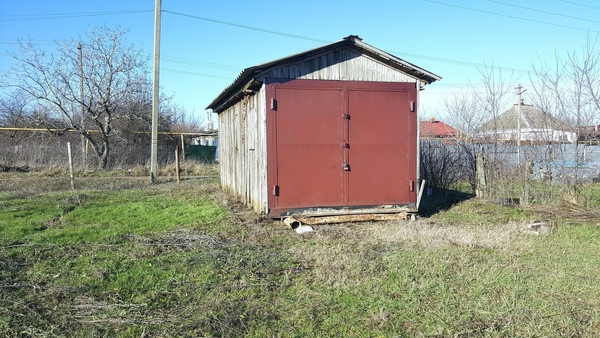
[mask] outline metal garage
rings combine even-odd
[[[281,217],[293,215],[312,216],[411,212],[415,211],[418,185],[418,119],[417,112],[419,91],[440,77],[394,56],[368,45],[356,36],[349,36],[343,40],[318,48],[247,69],[208,106],[219,116],[221,179],[222,188],[259,212],[270,217]]]

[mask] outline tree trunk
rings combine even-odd
[[[102,151],[99,155],[99,169],[103,170],[106,169],[108,163],[109,149],[109,144],[108,140],[103,140],[102,147]]]

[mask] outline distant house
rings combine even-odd
[[[218,145],[218,131],[213,131],[209,132],[203,133],[197,136],[192,138],[191,143],[192,145],[213,146],[217,147]]]
[[[600,145],[600,124],[595,126],[588,126],[578,127],[578,141],[582,143],[593,145]]]
[[[518,144],[573,143],[577,141],[577,134],[573,127],[567,123],[550,115],[539,108],[521,103],[520,105],[515,105],[510,109],[500,115],[495,119],[488,122],[476,131],[474,138],[477,142],[500,142]]]
[[[212,130],[204,133],[200,133],[193,137],[192,136],[191,142],[188,146],[186,151],[188,158],[206,162],[219,161],[218,144],[218,131]]]
[[[431,118],[430,121],[419,121],[420,135],[420,139],[443,139],[452,138],[454,139],[459,137],[459,131],[453,127],[449,125],[435,119],[436,118]]]

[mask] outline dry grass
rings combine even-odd
[[[528,240],[522,236],[522,224],[510,223],[501,226],[491,225],[471,226],[467,227],[460,225],[449,225],[428,219],[420,219],[413,222],[380,222],[364,224],[356,228],[346,226],[343,234],[336,235],[352,238],[363,241],[393,245],[405,248],[424,249],[456,247],[471,248],[483,248],[507,250],[522,246],[522,244]],[[322,229],[326,233],[332,229]]]
[[[431,219],[420,219],[415,221],[371,222],[336,224],[314,226],[315,232],[302,236],[304,240],[316,243],[307,250],[305,246],[295,247],[290,250],[293,256],[298,257],[303,261],[312,262],[312,276],[317,284],[333,287],[355,287],[363,284],[365,276],[376,276],[386,269],[381,265],[385,257],[404,252],[440,252],[446,250],[498,250],[511,254],[529,251],[536,240],[535,236],[525,230],[526,222],[512,222],[502,225],[488,225],[482,224],[478,226],[449,224]]]

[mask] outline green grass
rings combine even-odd
[[[577,215],[561,216],[554,211],[502,206],[473,199],[453,203],[451,207],[415,222],[376,222],[315,226],[315,232],[300,235],[276,221],[255,222],[256,216],[230,200],[227,205],[235,210],[242,221],[223,206],[224,196],[214,180],[190,179],[179,184],[168,182],[144,187],[123,182],[119,189],[108,189],[97,181],[97,189],[50,192],[45,188],[24,187],[22,191],[0,192],[0,336],[15,337],[194,337],[198,336],[295,337],[333,336],[348,337],[533,337],[565,336],[594,337],[600,330],[600,278],[597,271],[600,258],[600,234],[598,220],[587,216],[595,210],[580,209]],[[523,224],[543,216],[557,226],[551,235],[533,235],[522,231]]]

